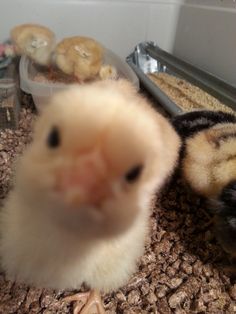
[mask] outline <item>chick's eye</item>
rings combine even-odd
[[[140,176],[143,168],[143,165],[138,165],[132,168],[126,173],[125,178],[127,182],[132,183],[136,181]]]
[[[47,139],[47,145],[51,148],[55,148],[59,146],[60,144],[60,136],[59,131],[57,127],[53,127],[50,132]]]

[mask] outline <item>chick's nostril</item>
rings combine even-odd
[[[90,204],[96,205],[100,203],[110,194],[110,190],[108,182],[108,178],[106,174],[94,163],[87,159],[86,162],[82,162],[78,165],[70,168],[65,169],[61,169],[56,175],[56,184],[55,189],[61,196],[65,200],[73,205]]]
[[[98,183],[98,181],[102,180],[99,176],[92,172],[91,169],[87,169],[87,170],[82,168],[79,171],[75,169],[73,170],[68,170],[60,171],[57,176],[57,186],[66,191],[71,189],[77,187],[83,190],[91,190],[95,188],[95,187]]]
[[[105,181],[98,178],[90,177],[86,177],[73,175],[69,177],[68,176],[59,182],[59,187],[58,191],[61,196],[67,204],[77,207],[81,205],[99,205],[103,202],[105,198],[109,196],[110,192],[109,186]]]

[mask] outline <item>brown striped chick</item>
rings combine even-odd
[[[219,196],[225,186],[236,178],[236,123],[219,123],[212,127],[199,132],[186,140],[185,146],[185,150],[182,164],[183,172],[185,179],[196,192],[206,197],[214,198]]]
[[[75,76],[78,80],[83,82],[87,80],[94,79],[98,74],[102,65],[103,59],[103,47],[97,42],[93,39],[85,37],[74,36],[76,37],[64,38],[56,47],[54,53],[54,60],[57,67],[63,72],[68,75]]]
[[[25,55],[32,59],[35,62],[40,65],[44,65],[45,66],[50,64],[51,60],[51,54],[55,44],[55,36],[53,32],[47,27],[35,24],[24,24],[14,27],[11,31],[11,39],[15,47],[15,50],[18,55]]]
[[[236,119],[235,115],[229,113],[217,111],[196,111],[177,116],[173,121],[174,127],[182,139],[182,145],[180,163],[182,167],[184,176],[189,185],[199,194],[206,197],[206,203],[208,211],[215,217],[212,220],[214,233],[220,245],[229,256],[230,264],[222,268],[229,276],[236,277],[236,211],[235,213],[236,204]]]
[[[172,171],[177,160],[180,143],[179,138],[169,122],[152,108],[146,99],[142,98],[128,82],[107,80],[73,87],[54,96],[37,121],[33,142],[25,151],[17,167],[15,185],[6,202],[1,215],[1,253],[2,266],[8,276],[14,279],[39,286],[60,289],[79,289],[83,281],[92,289],[111,291],[120,287],[126,283],[136,268],[136,262],[143,253],[145,240],[148,230],[148,222],[152,198],[158,191]],[[77,308],[76,312],[89,313],[89,308],[96,305],[100,313],[104,313],[94,290],[90,293],[78,295],[65,300],[81,300],[86,303],[82,310]]]

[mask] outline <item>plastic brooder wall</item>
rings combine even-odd
[[[205,70],[209,71],[236,86],[235,61],[236,57],[236,4],[234,0],[165,0],[161,1],[155,0],[122,0],[99,0],[95,1],[83,0],[1,0],[1,25],[0,40],[7,38],[11,27],[17,24],[27,22],[41,23],[47,25],[55,31],[58,38],[73,35],[85,35],[93,37],[102,42],[106,47],[111,49],[123,58],[128,55],[137,43],[147,40],[153,40],[162,48],[167,50]]]

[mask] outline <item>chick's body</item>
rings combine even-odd
[[[214,230],[216,237],[222,247],[231,257],[236,258],[236,211],[235,213],[236,204],[236,116],[232,114],[224,112],[204,111],[196,111],[179,116],[174,119],[173,123],[176,130],[182,138],[181,163],[182,172],[183,176],[192,189],[200,195],[205,197],[207,201],[207,206],[210,213],[213,214]],[[227,273],[235,276],[236,273],[235,260],[233,265],[226,268]]]
[[[229,113],[218,111],[215,112],[206,110],[187,113],[176,117],[173,122],[174,127],[182,139],[182,148],[180,156],[181,169],[184,177],[193,190],[206,197],[218,197],[227,184],[236,177],[236,172],[235,168],[236,160],[234,157],[236,150],[236,116]]]
[[[151,108],[147,101],[138,95],[128,83],[107,81],[72,88],[55,96],[37,121],[33,142],[27,149],[18,163],[14,188],[7,199],[1,214],[1,242],[0,251],[3,268],[11,278],[39,286],[50,287],[58,289],[77,288],[84,282],[92,288],[107,291],[113,290],[125,284],[134,271],[137,260],[143,252],[145,239],[148,229],[148,220],[152,198],[174,167],[178,155],[179,139],[169,122]]]
[[[76,36],[74,37],[66,38],[61,41],[57,46],[54,52],[54,56],[55,62],[59,69],[65,73],[69,75],[73,75],[82,81],[95,78],[94,77],[98,74],[102,64],[103,58],[103,49],[101,45],[93,39],[85,37]]]
[[[183,172],[186,179],[193,188],[196,191],[200,194],[207,197],[215,197],[219,195],[224,187],[230,182],[236,178],[236,160],[235,156],[236,150],[236,124],[230,124],[219,124],[207,130],[200,132],[192,138],[188,139],[186,143],[186,154],[183,160]]]
[[[16,53],[20,55],[25,55],[27,56],[37,63],[41,65],[49,65],[51,60],[51,54],[54,47],[55,41],[55,36],[53,32],[47,27],[35,24],[23,24],[15,27],[11,30],[11,38],[15,46]]]

